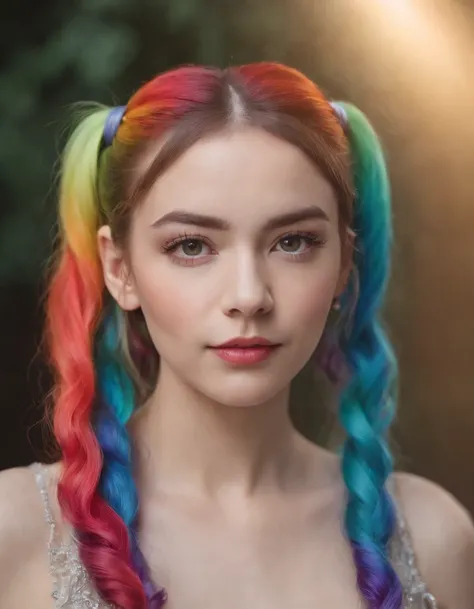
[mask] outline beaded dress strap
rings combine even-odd
[[[45,518],[50,528],[50,535],[48,546],[50,569],[52,580],[52,589],[51,594],[55,609],[112,609],[109,605],[101,600],[92,583],[80,558],[77,543],[73,534],[69,533],[65,542],[61,540],[57,524],[54,518],[50,500],[49,487],[51,477],[46,466],[35,462],[30,466],[34,474],[35,480],[43,501]]]
[[[42,500],[44,509],[45,519],[49,526],[50,532],[48,544],[48,548],[50,549],[56,545],[57,541],[57,528],[51,507],[48,488],[49,476],[46,467],[39,463],[33,463],[31,466],[35,479],[36,484],[39,490]]]
[[[395,532],[390,545],[390,552],[393,565],[403,585],[405,598],[405,605],[406,609],[439,609],[435,598],[429,591],[419,571],[411,535],[408,524],[396,496],[397,494],[394,479],[389,479],[388,488],[395,506],[396,512],[396,525]]]

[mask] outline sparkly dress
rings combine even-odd
[[[50,484],[48,469],[43,465],[36,463],[30,466],[33,470],[36,482],[42,497],[45,511],[45,517],[50,529],[50,533],[48,546],[50,567],[53,582],[52,595],[52,609],[112,609],[107,603],[101,600],[94,588],[86,570],[80,559],[76,541],[72,538],[66,543],[60,539],[50,505],[49,493],[48,489]],[[403,585],[404,595],[403,609],[439,609],[434,598],[429,592],[418,571],[409,531],[403,517],[399,512],[397,522],[397,529],[391,541],[390,554],[392,563]]]

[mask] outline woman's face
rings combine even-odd
[[[124,309],[141,308],[160,358],[161,376],[171,374],[181,383],[219,403],[230,406],[248,407],[265,402],[287,387],[311,356],[320,340],[334,297],[342,290],[346,273],[342,267],[336,196],[330,184],[299,149],[260,130],[248,127],[221,133],[194,144],[158,179],[134,214],[129,241],[127,289],[119,290],[108,280],[109,288]],[[218,350],[216,346],[238,337],[260,337],[277,346],[265,349]],[[110,254],[102,247],[107,282]]]

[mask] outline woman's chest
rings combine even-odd
[[[330,521],[322,528],[310,519],[274,518],[269,515],[266,522],[241,522],[231,525],[220,520],[206,518],[190,521],[177,519],[175,523],[168,521],[165,527],[155,522],[153,534],[144,535],[142,546],[147,557],[156,583],[166,588],[168,593],[167,609],[223,609],[241,609],[248,607],[255,609],[314,609],[318,608],[347,609],[361,606],[350,548],[339,529],[337,521]]]

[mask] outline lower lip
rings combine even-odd
[[[235,347],[226,347],[213,349],[220,358],[227,362],[235,364],[246,365],[258,363],[266,360],[275,352],[279,345],[275,345],[273,346],[261,346],[241,348]]]

